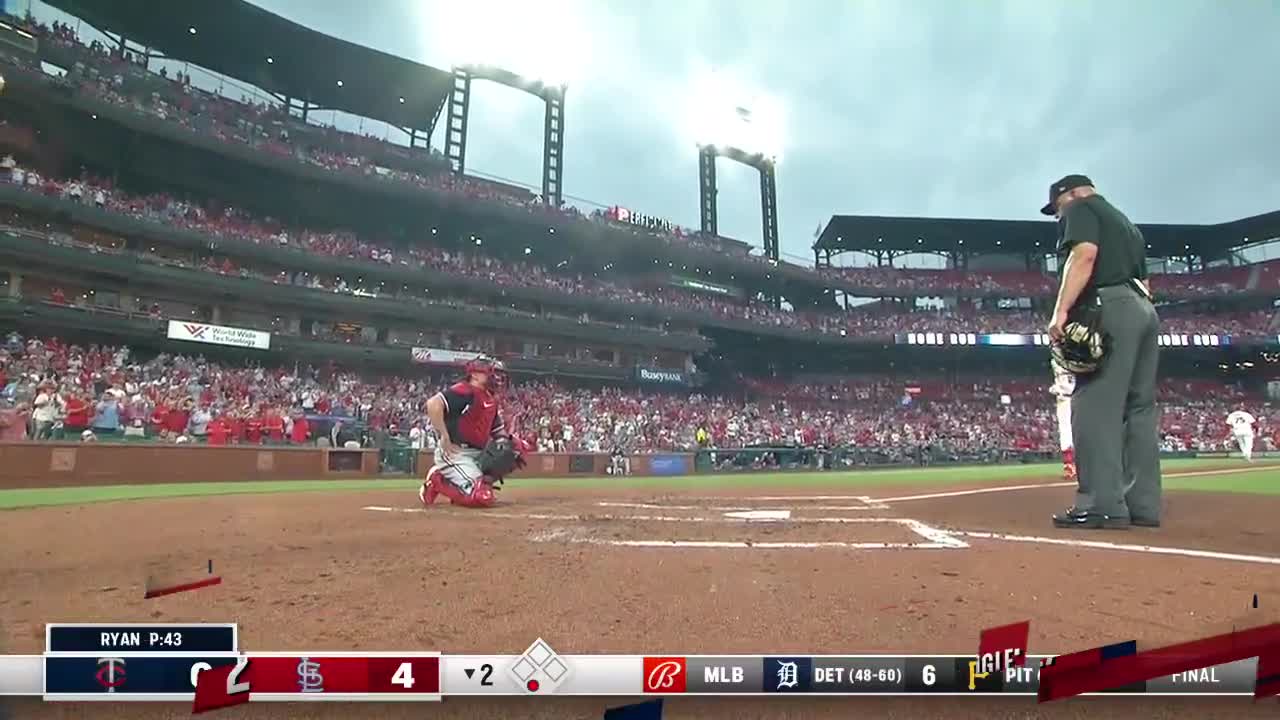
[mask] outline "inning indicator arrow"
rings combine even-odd
[[[467,678],[470,679],[472,678],[475,672],[475,668],[465,668],[463,671]]]

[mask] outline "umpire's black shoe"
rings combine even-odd
[[[1082,510],[1072,507],[1062,513],[1054,515],[1052,519],[1055,527],[1073,529],[1128,529],[1131,524],[1129,518],[1119,518],[1091,511]]]

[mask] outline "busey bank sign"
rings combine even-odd
[[[683,385],[686,381],[684,373],[672,370],[659,370],[640,367],[636,371],[636,376],[639,381],[658,384]]]
[[[270,348],[270,333],[256,330],[218,325],[170,320],[167,335],[169,339],[264,350]]]

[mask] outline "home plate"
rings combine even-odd
[[[781,510],[752,510],[725,512],[723,516],[727,518],[761,521],[779,521],[791,519],[791,511],[783,509]]]

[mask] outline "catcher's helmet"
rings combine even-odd
[[[505,366],[500,360],[481,354],[466,363],[465,369],[469,377],[477,373],[485,373],[489,379],[488,384],[490,388],[497,389],[504,387],[507,380]]]

